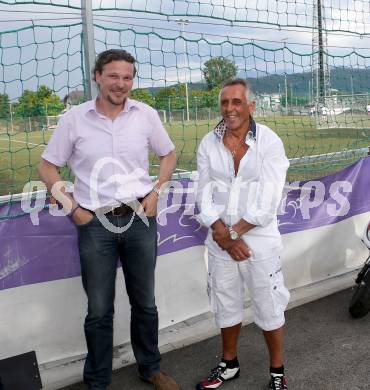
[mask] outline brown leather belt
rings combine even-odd
[[[126,204],[121,204],[121,206],[119,206],[104,214],[106,215],[119,216],[123,216],[133,212],[133,208],[130,205]],[[144,198],[138,198],[137,201],[141,203]]]

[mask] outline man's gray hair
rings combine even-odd
[[[231,86],[237,85],[241,85],[245,87],[246,93],[246,100],[251,101],[255,100],[255,97],[250,85],[250,83],[245,79],[240,78],[236,78],[234,79],[230,79],[226,81],[222,84],[221,89],[219,95],[219,102],[220,104],[222,90],[226,87]]]

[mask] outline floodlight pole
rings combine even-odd
[[[323,29],[323,21],[322,8],[322,4],[321,0],[317,0],[317,8],[318,30],[318,47],[319,53],[318,51],[319,57],[319,86],[318,91],[319,95],[320,103],[326,106],[326,96],[325,85],[324,62],[324,52]]]
[[[189,97],[188,93],[187,72],[187,68],[189,68],[189,64],[188,60],[186,42],[184,36],[184,32],[185,26],[189,24],[192,21],[188,19],[177,19],[175,20],[181,27],[181,37],[183,38],[184,52],[184,57],[185,63],[184,61],[185,67],[185,87],[186,103],[187,121],[188,123],[190,119],[189,114]]]
[[[48,105],[49,104],[45,103],[45,107],[46,123],[46,129],[50,128],[49,127],[49,123],[48,110]]]
[[[287,80],[287,76],[285,71],[284,75],[285,89],[285,110],[287,116],[288,114],[288,95]]]
[[[97,87],[93,79],[92,74],[93,69],[95,61],[95,55],[94,32],[93,20],[92,1],[90,0],[81,0],[81,8],[83,31],[83,37],[82,35],[83,43],[84,54],[85,88],[85,92],[86,98],[90,100],[96,96],[98,92]]]
[[[284,60],[284,78],[285,96],[285,115],[288,115],[288,95],[287,80],[286,65]],[[282,40],[284,43],[284,50],[286,47],[286,41],[290,39],[287,37],[285,38],[282,39]]]
[[[10,101],[9,106],[10,112],[11,128],[11,132],[14,133],[14,128],[13,117],[12,104]]]

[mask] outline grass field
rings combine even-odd
[[[281,137],[284,143],[288,157],[292,158],[297,157],[322,154],[365,147],[370,145],[370,116],[360,115],[337,116],[335,124],[328,118],[322,118],[319,130],[316,126],[314,117],[303,116],[273,116],[256,118],[257,122],[263,123],[275,130]],[[31,180],[38,180],[36,169],[41,154],[51,135],[51,130],[30,132],[20,131],[18,126],[13,133],[9,125],[0,129],[0,195],[12,194],[21,192],[25,183]],[[197,121],[165,123],[165,125],[176,146],[179,159],[177,167],[183,170],[194,170],[196,166],[196,152],[197,146],[204,135],[212,129],[216,122]],[[321,176],[338,169],[352,162],[351,160],[339,161],[327,160],[314,165],[291,167],[289,174],[289,179],[304,179]],[[65,170],[64,176],[68,176],[68,170]],[[153,158],[153,166],[158,162]],[[152,174],[157,173],[153,167]]]

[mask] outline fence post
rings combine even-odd
[[[83,31],[83,36],[82,34],[84,52],[85,90],[85,94],[88,100],[94,98],[97,94],[97,88],[95,83],[92,77],[92,72],[95,61],[94,27],[93,24],[92,0],[81,0],[81,8]]]

